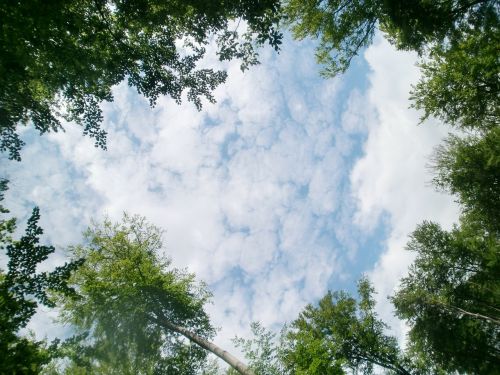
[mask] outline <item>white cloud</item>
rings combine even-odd
[[[416,55],[412,53],[398,52],[379,36],[374,45],[367,50],[365,56],[371,68],[369,77],[370,87],[363,101],[358,101],[356,105],[371,108],[371,113],[366,118],[365,123],[368,133],[368,137],[364,145],[364,157],[359,160],[354,167],[351,176],[352,187],[354,196],[357,201],[358,210],[355,218],[358,224],[366,230],[372,230],[383,220],[387,220],[387,226],[391,229],[385,243],[385,251],[369,274],[378,292],[379,307],[383,317],[396,325],[400,325],[392,316],[392,306],[385,297],[391,294],[400,277],[405,274],[413,255],[404,250],[409,233],[413,231],[418,223],[425,219],[437,221],[448,227],[457,217],[457,208],[453,201],[452,197],[437,193],[429,183],[431,176],[426,166],[433,149],[450,130],[438,122],[427,122],[417,126],[420,114],[409,108],[410,103],[408,99],[411,86],[417,82],[419,75],[418,69],[415,65]],[[397,333],[401,335],[401,328],[395,327]]]
[[[22,163],[11,167],[10,175],[14,184],[23,184],[16,198],[26,207],[35,203],[40,205],[47,236],[51,242],[63,247],[80,240],[80,234],[92,216],[98,220],[106,214],[117,221],[124,211],[143,215],[166,230],[165,247],[177,267],[187,267],[212,286],[215,304],[209,308],[215,325],[222,327],[217,343],[230,348],[229,337],[248,332],[251,320],[260,320],[267,325],[277,324],[295,317],[304,304],[320,297],[326,290],[333,271],[339,269],[343,250],[325,239],[325,231],[332,229],[331,221],[345,205],[340,195],[348,174],[347,165],[352,152],[353,141],[336,121],[337,104],[346,100],[340,93],[342,81],[323,81],[318,75],[312,46],[305,44],[298,48],[285,49],[279,57],[264,51],[261,64],[242,74],[237,63],[228,64],[229,81],[216,90],[217,105],[206,104],[200,113],[189,103],[178,106],[164,97],[153,110],[125,84],[115,89],[115,102],[104,105],[108,140],[108,151],[93,148],[91,140],[82,137],[79,129],[68,124],[66,132],[34,139],[24,150]],[[20,203],[15,213],[23,215]]]

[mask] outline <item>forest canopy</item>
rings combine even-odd
[[[207,46],[214,38],[217,45],[217,54],[220,60],[240,59],[242,70],[258,62],[256,46],[268,43],[277,50],[281,42],[281,33],[277,28],[279,4],[278,0],[200,1],[195,0],[177,1],[142,0],[138,1],[92,0],[48,1],[31,0],[22,2],[5,1],[0,4],[1,31],[0,36],[0,150],[8,153],[10,158],[19,160],[23,142],[19,137],[17,128],[21,125],[33,125],[40,133],[62,130],[62,121],[73,122],[83,127],[83,133],[92,137],[97,147],[106,148],[106,133],[101,126],[103,116],[100,103],[113,100],[112,87],[125,80],[154,106],[159,96],[168,95],[180,104],[183,93],[200,109],[204,98],[213,103],[212,91],[226,79],[226,72],[207,68],[198,68],[197,64],[205,55]],[[246,23],[246,29],[239,33],[232,21]]]
[[[44,242],[40,210],[34,207],[23,232],[4,206],[0,206],[0,251],[4,269],[0,269],[0,374],[235,374],[253,375],[372,374],[382,371],[398,375],[465,374],[497,374],[500,361],[500,74],[500,26],[498,1],[492,0],[317,0],[159,1],[83,0],[55,1],[6,1],[0,4],[0,151],[19,161],[23,144],[20,134],[22,126],[31,126],[41,133],[63,130],[65,122],[79,124],[99,147],[107,148],[101,104],[113,100],[113,87],[124,81],[153,105],[164,95],[179,103],[186,97],[200,110],[204,101],[214,102],[213,91],[227,79],[227,72],[200,66],[209,48],[215,47],[218,60],[239,60],[243,71],[258,63],[258,49],[267,44],[277,52],[287,31],[297,39],[312,38],[317,43],[316,56],[326,79],[343,74],[379,33],[398,49],[418,52],[421,77],[411,90],[409,104],[420,112],[421,122],[435,117],[453,130],[435,150],[430,160],[433,188],[453,196],[460,208],[455,224],[447,228],[429,218],[415,227],[404,250],[410,252],[413,262],[391,296],[387,296],[396,316],[408,326],[405,346],[389,333],[390,326],[377,315],[374,286],[366,276],[359,279],[356,293],[333,289],[316,301],[311,301],[280,331],[269,331],[259,322],[252,324],[253,337],[239,337],[234,340],[246,358],[246,364],[213,342],[217,332],[206,307],[211,301],[211,290],[188,270],[174,267],[162,243],[163,230],[141,217],[125,214],[119,223],[106,219],[91,225],[80,244],[64,249],[71,259],[60,266],[48,267],[56,248]],[[71,336],[49,342],[24,333],[40,306],[60,311],[60,320],[71,327]],[[214,354],[230,367],[221,370],[210,358]],[[0,180],[0,201],[2,205],[8,181]]]

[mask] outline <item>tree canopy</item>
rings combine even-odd
[[[500,235],[500,128],[496,127],[482,136],[477,135],[461,137],[452,135],[448,137],[444,144],[438,147],[434,155],[433,166],[435,174],[433,182],[439,189],[455,195],[458,199],[463,211],[467,216],[469,221],[474,220],[482,227],[487,229],[493,233]]]
[[[417,257],[410,269],[409,275],[402,279],[400,287],[392,299],[398,317],[407,320],[410,326],[409,342],[413,349],[449,371],[489,374],[495,373],[500,359],[500,305],[500,283],[498,277],[500,273],[500,243],[498,235],[489,233],[481,226],[468,222],[464,216],[461,225],[448,232],[435,223],[425,222],[414,231],[408,246],[408,250],[416,252]]]
[[[323,75],[328,76],[333,76],[346,70],[360,49],[370,44],[376,29],[380,5],[378,1],[346,1],[336,0],[332,1],[298,0],[288,0],[284,5],[285,19],[289,24],[295,38],[300,40],[308,37],[319,38],[319,43],[316,54],[318,62],[324,65]]]
[[[17,220],[0,218],[0,249],[7,254],[7,270],[0,270],[0,360],[2,373],[51,374],[191,374],[215,372],[207,363],[207,353],[214,353],[233,367],[226,372],[258,375],[374,373],[376,365],[394,374],[441,374],[446,372],[495,374],[500,360],[500,134],[499,126],[500,34],[499,4],[497,0],[284,0],[282,10],[279,0],[159,1],[88,0],[4,1],[0,5],[0,149],[19,161],[22,144],[18,127],[30,124],[41,133],[62,130],[64,121],[76,122],[101,148],[106,146],[101,103],[113,100],[112,88],[124,80],[155,105],[159,97],[167,94],[179,104],[185,95],[199,109],[204,99],[214,102],[213,90],[226,79],[226,72],[200,67],[208,46],[213,42],[220,60],[240,59],[243,71],[258,62],[257,47],[266,43],[279,50],[282,37],[278,27],[283,18],[297,39],[318,38],[317,57],[328,77],[345,71],[362,48],[371,44],[377,29],[399,49],[418,51],[422,76],[410,95],[415,108],[423,111],[422,121],[433,116],[463,131],[449,136],[433,155],[434,185],[456,196],[462,208],[458,224],[448,231],[427,220],[414,231],[406,248],[416,254],[415,260],[391,300],[398,316],[409,324],[408,347],[402,351],[395,338],[386,333],[387,326],[375,313],[374,289],[365,278],[358,283],[358,298],[344,292],[329,292],[316,304],[308,305],[279,337],[253,324],[254,339],[236,339],[249,361],[249,367],[211,342],[216,332],[204,307],[210,300],[210,291],[189,272],[174,267],[163,253],[161,230],[139,217],[126,216],[118,225],[106,220],[85,232],[85,244],[71,248],[74,260],[49,272],[38,272],[37,268],[55,249],[40,244],[39,210],[35,207],[20,240],[13,240]],[[19,335],[41,305],[52,307],[61,307],[62,320],[74,327],[76,335],[59,346]],[[0,203],[8,182],[0,179]],[[55,355],[65,358],[45,366]],[[0,205],[0,215],[9,213]]]
[[[437,188],[454,194],[463,208],[458,224],[449,233],[433,222],[423,222],[412,235],[407,248],[418,254],[408,276],[402,279],[400,288],[392,300],[400,317],[408,322],[411,328],[409,336],[409,355],[452,372],[495,373],[500,357],[499,336],[500,287],[498,280],[500,195],[499,165],[500,145],[499,133],[500,115],[499,108],[500,64],[499,51],[500,23],[498,2],[487,0],[461,0],[443,1],[341,0],[307,1],[290,0],[285,2],[284,11],[296,39],[310,37],[320,39],[316,57],[325,67],[323,73],[328,77],[344,72],[361,49],[371,43],[378,26],[388,40],[400,49],[417,51],[421,55],[420,67],[423,75],[411,92],[412,106],[423,111],[422,121],[432,116],[469,133],[450,136],[434,155],[433,166],[436,175],[433,181]],[[314,335],[310,335],[311,346],[317,349],[309,356],[320,366],[329,363],[320,359],[330,356]],[[302,320],[306,325],[327,302],[321,300],[318,310],[312,307],[305,308],[310,317]],[[323,335],[323,329],[309,329],[319,336]],[[320,373],[337,370],[325,367],[320,369]]]
[[[284,4],[285,19],[297,40],[309,37],[320,40],[316,53],[317,61],[323,65],[323,75],[330,77],[346,71],[354,57],[365,47],[370,45],[377,29],[381,30],[386,38],[399,49],[417,51],[422,58],[420,62],[422,76],[411,94],[414,108],[423,110],[422,121],[431,116],[436,117],[451,125],[467,130],[487,131],[500,124],[499,99],[500,75],[500,22],[498,2],[494,0],[462,0],[440,1],[416,0],[327,0],[319,1],[287,0]]]
[[[252,338],[248,338],[240,337],[236,336],[233,340],[234,344],[243,352],[250,368],[254,371],[256,375],[284,375],[290,373],[286,367],[283,359],[284,349],[284,334],[286,331],[286,325],[282,330],[279,336],[277,334],[266,329],[259,322],[255,322],[251,323]],[[236,373],[230,368],[225,375],[232,375]]]
[[[44,341],[37,341],[26,337],[20,336],[19,331],[26,326],[35,313],[39,304],[49,307],[55,307],[55,303],[50,294],[56,291],[65,295],[71,295],[75,291],[66,284],[71,273],[82,263],[80,259],[55,268],[53,271],[37,272],[37,266],[47,259],[49,255],[55,251],[54,247],[39,244],[43,230],[37,225],[40,218],[39,209],[35,207],[28,221],[25,233],[19,240],[14,240],[12,236],[16,227],[15,219],[0,219],[0,250],[5,251],[7,256],[7,271],[0,270],[0,354],[1,372],[7,374],[38,374],[42,366],[49,362],[57,345],[57,341],[48,347]],[[0,180],[0,203],[3,199],[4,192],[7,188],[7,180]],[[0,206],[0,214],[9,213],[4,207]]]
[[[67,355],[77,366],[93,373],[124,373],[145,374],[168,373],[196,374],[204,368],[208,352],[214,353],[243,374],[251,374],[247,368],[228,353],[208,341],[216,333],[203,306],[209,301],[210,294],[203,284],[195,283],[194,275],[171,266],[170,260],[162,254],[161,230],[139,217],[125,215],[122,223],[114,224],[107,220],[102,224],[96,224],[85,233],[87,244],[71,249],[77,258],[84,257],[86,262],[79,268],[70,281],[78,292],[77,296],[63,296],[60,302],[63,321],[72,324],[77,334],[66,350]]]
[[[380,373],[381,367],[386,373],[395,374],[434,375],[446,373],[434,362],[429,360],[421,353],[411,348],[401,351],[396,338],[384,333],[389,327],[377,317],[373,296],[374,290],[366,278],[362,278],[358,284],[358,297],[353,297],[349,293],[341,291],[329,292],[316,304],[307,305],[300,313],[298,318],[289,325],[285,325],[279,335],[266,330],[258,323],[252,323],[253,338],[248,339],[236,338],[236,343],[243,351],[250,366],[257,375],[299,375],[330,374],[339,375],[356,373],[369,374]]]
[[[284,359],[286,365],[291,374],[324,375],[330,374],[334,375],[346,373],[348,369],[366,374],[372,374],[375,364],[398,374],[406,375],[411,374],[410,367],[399,348],[396,339],[385,334],[386,324],[379,319],[375,311],[375,302],[373,298],[374,289],[365,278],[358,283],[359,301],[344,292],[329,292],[318,302],[317,306],[311,305],[306,306],[297,319],[291,324],[290,329],[286,336],[286,345]]]
[[[168,95],[180,103],[183,92],[200,109],[203,97],[213,102],[212,90],[226,79],[226,73],[208,68],[198,68],[197,64],[205,55],[207,46],[214,38],[218,48],[218,55],[221,60],[241,59],[243,69],[257,62],[256,44],[268,43],[278,50],[282,35],[277,31],[279,0],[201,1],[197,0],[173,1],[142,0],[133,2],[117,0],[66,0],[51,1],[29,0],[23,2],[5,1],[0,4],[0,51],[0,151],[7,151],[11,159],[19,159],[23,143],[16,132],[19,125],[32,124],[41,133],[63,129],[61,120],[74,121],[83,127],[83,132],[94,138],[97,146],[106,147],[106,132],[99,126],[103,118],[100,102],[112,100],[112,87],[125,80],[154,105],[160,95]],[[246,23],[246,29],[241,35],[232,21]]]
[[[491,18],[498,19],[498,11],[494,0],[460,0],[444,1],[408,0],[404,1],[396,0],[286,0],[283,5],[285,17],[295,37],[301,39],[307,37],[318,38],[320,42],[317,51],[318,61],[325,65],[324,74],[330,77],[345,71],[362,48],[370,45],[377,27],[383,30],[388,39],[400,49],[415,50],[421,52],[436,45],[453,45],[456,38],[460,38],[463,31],[469,29],[489,31]]]
[[[455,38],[452,43],[439,44],[432,48],[429,54],[429,58],[423,60],[420,64],[422,75],[421,79],[413,89],[410,97],[415,108],[423,110],[422,121],[432,116],[440,119],[446,123],[467,131],[474,130],[486,132],[500,125],[500,108],[499,104],[500,82],[500,21],[498,14],[490,12],[485,18],[483,27],[463,29]]]
[[[450,231],[443,230],[437,223],[424,222],[414,231],[407,246],[408,250],[416,253],[416,258],[407,277],[402,279],[400,287],[392,299],[398,316],[408,322],[410,327],[409,342],[413,349],[449,371],[494,374],[500,358],[500,284],[498,277],[500,273],[500,229],[499,224],[500,200],[500,149],[499,128],[495,127],[488,131],[466,136],[451,135],[436,151],[433,162],[435,177],[433,181],[438,188],[454,194],[458,199],[462,209],[458,224]]]

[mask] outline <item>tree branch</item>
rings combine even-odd
[[[256,375],[246,365],[231,354],[225,350],[192,332],[183,327],[177,325],[171,322],[162,315],[158,315],[155,317],[151,317],[154,321],[167,330],[175,332],[187,338],[204,349],[212,353],[220,358],[241,374],[244,375]]]

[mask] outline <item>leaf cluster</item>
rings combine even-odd
[[[313,0],[286,0],[283,7],[284,19],[290,27],[295,38],[300,40],[309,37],[318,39],[317,55],[318,62],[324,65],[323,75],[330,77],[345,72],[354,57],[365,47],[371,44],[377,27],[381,29],[389,40],[399,49],[412,50],[421,53],[436,46],[440,48],[455,44],[455,40],[460,37],[464,30],[487,31],[490,20],[498,18],[498,7],[494,0],[462,0],[440,1],[418,0]]]
[[[133,2],[117,0],[64,0],[52,1],[28,0],[23,2],[5,1],[0,4],[1,33],[0,42],[0,150],[8,152],[11,159],[19,160],[23,143],[17,132],[17,126],[31,124],[41,133],[62,130],[62,120],[75,122],[83,127],[84,134],[94,137],[96,146],[106,147],[106,132],[100,127],[103,117],[100,103],[113,100],[111,88],[125,79],[154,105],[160,96],[167,95],[180,104],[183,93],[200,109],[203,97],[213,103],[212,91],[226,79],[226,72],[198,67],[198,63],[205,55],[206,47],[215,37],[221,60],[241,59],[244,68],[257,63],[257,56],[254,47],[268,42],[275,49],[279,48],[282,36],[278,29],[279,0],[204,1],[194,0],[176,1],[142,0]],[[232,29],[232,23],[242,21],[246,23],[245,42],[240,42],[238,32]]]
[[[373,38],[381,9],[380,0],[331,0],[327,1],[305,0],[287,0],[284,6],[285,21],[288,23],[295,38],[301,40],[307,37],[319,38],[319,44],[316,53],[317,61],[324,66],[323,75],[329,77],[345,72],[360,49],[369,45]]]
[[[40,370],[41,366],[49,362],[58,343],[54,342],[48,347],[44,341],[37,341],[33,338],[19,336],[19,331],[26,326],[40,304],[49,307],[56,306],[50,294],[56,292],[70,296],[74,291],[67,283],[69,276],[81,265],[82,261],[78,260],[56,267],[53,271],[37,272],[37,266],[47,259],[55,250],[53,246],[40,245],[40,237],[44,231],[37,225],[40,218],[39,208],[34,208],[32,214],[28,220],[27,227],[23,236],[18,241],[12,238],[16,226],[14,219],[0,219],[0,249],[6,252],[8,262],[6,271],[0,271],[0,372],[12,374],[18,373],[27,374],[37,374]],[[7,181],[3,179],[0,183],[0,201],[3,200],[3,194],[7,187]],[[9,213],[5,208],[0,207],[2,214]]]
[[[500,92],[500,21],[497,11],[491,10],[484,15],[482,24],[464,27],[453,39],[445,43],[435,45],[430,51],[429,56],[420,63],[422,77],[413,90],[410,97],[413,101],[412,107],[423,110],[422,122],[432,116],[463,130],[485,133],[492,129],[497,128],[500,123],[500,108],[499,104]]]
[[[462,137],[450,135],[444,144],[436,149],[432,165],[435,175],[433,182],[438,189],[448,192],[456,196],[461,206],[463,214],[467,216],[468,221],[472,220],[488,231],[500,236],[500,128],[496,127],[482,136],[474,135]]]
[[[279,343],[277,342],[278,338],[276,334],[267,330],[258,322],[253,322],[251,325],[252,338],[248,339],[237,337],[233,338],[233,343],[245,353],[245,357],[251,369],[258,375],[280,375],[289,374],[283,363],[283,353],[284,345],[281,335]],[[281,333],[284,334],[286,327],[284,327]]]

